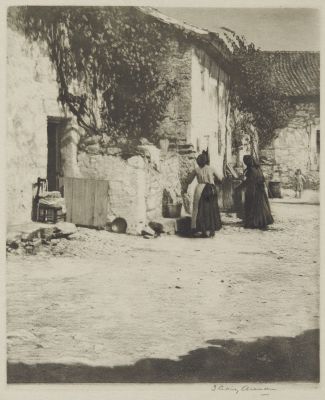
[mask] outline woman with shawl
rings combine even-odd
[[[245,188],[244,227],[249,228],[266,229],[267,225],[272,224],[274,221],[271,212],[267,194],[265,187],[265,179],[261,169],[252,156],[248,155],[244,155],[243,161],[247,168],[244,170],[245,180],[236,189]]]
[[[188,179],[187,183],[186,192],[189,184],[196,178],[198,183],[195,189],[193,202],[193,206],[191,223],[192,233],[201,232],[201,237],[208,237],[208,231],[210,238],[214,236],[216,231],[220,230],[222,225],[219,211],[217,193],[215,183],[214,181],[221,182],[221,179],[213,168],[208,165],[208,157],[206,152],[204,152],[197,157],[198,167],[193,170]]]

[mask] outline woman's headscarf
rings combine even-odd
[[[197,163],[200,168],[203,168],[207,163],[208,162],[207,157],[205,153],[203,153],[199,155],[196,160]]]
[[[251,155],[244,155],[243,160],[244,163],[248,168],[253,167],[258,167],[259,165]]]
[[[243,157],[243,161],[247,167],[244,172],[244,173],[247,177],[247,174],[254,168],[255,173],[254,175],[256,182],[256,183],[261,184],[263,185],[263,189],[265,180],[262,170],[259,165],[254,158],[250,155],[246,155]]]

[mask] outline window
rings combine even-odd
[[[320,154],[320,130],[317,130],[316,133],[316,145],[317,153]]]
[[[222,140],[221,136],[222,132],[221,133],[221,129],[219,126],[218,133],[218,152],[219,156],[221,154]]]

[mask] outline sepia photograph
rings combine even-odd
[[[5,299],[5,384],[7,388],[73,384],[119,384],[146,387],[151,384],[203,385],[213,398],[241,393],[248,398],[276,395],[282,384],[302,385],[317,391],[320,387],[320,196],[321,146],[320,97],[321,3],[284,6],[236,4],[176,4],[157,1],[151,4],[42,2],[34,3],[25,1],[5,7],[4,72],[4,194],[6,248],[4,265]]]

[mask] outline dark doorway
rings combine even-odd
[[[320,130],[316,130],[316,141],[317,153],[320,154]]]
[[[59,179],[61,167],[61,157],[60,150],[61,134],[63,120],[59,118],[48,117],[47,133],[48,143],[47,169],[48,191],[59,191]]]

